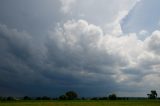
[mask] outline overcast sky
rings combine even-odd
[[[0,0],[0,96],[22,96],[26,95],[31,96],[49,96],[56,97],[64,93],[69,90],[74,90],[81,96],[106,96],[112,93],[116,93],[119,96],[144,96],[152,90],[157,90],[158,94],[160,94],[160,27],[160,16],[159,12],[160,8],[159,4],[160,0]]]

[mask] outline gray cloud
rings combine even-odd
[[[34,36],[38,36],[42,35],[52,26],[53,26],[64,17],[60,10],[61,4],[59,0],[38,0],[17,0],[12,1],[8,0],[2,0],[0,4],[0,15],[1,13],[0,22],[1,24],[5,24],[6,25],[10,28],[16,28],[20,30],[24,30],[30,32],[28,33],[33,33]]]
[[[152,42],[151,40],[152,36],[143,42],[141,42],[132,35],[117,37],[112,36],[104,35],[100,27],[90,24],[85,21],[81,20],[77,21],[72,20],[67,22],[62,26],[57,26],[54,31],[50,30],[48,34],[43,42],[35,43],[36,39],[26,32],[21,32],[14,29],[9,29],[4,25],[0,25],[1,45],[1,80],[1,84],[8,88],[18,89],[24,93],[21,94],[32,94],[37,88],[39,89],[34,95],[39,94],[37,93],[44,94],[45,91],[48,96],[49,91],[56,95],[67,90],[71,89],[75,89],[79,91],[82,95],[85,95],[86,90],[90,89],[90,94],[97,95],[104,94],[104,92],[112,92],[128,90],[132,91],[131,86],[137,86],[140,90],[148,83],[144,83],[146,79],[157,76],[160,73],[157,70],[158,66],[153,67],[154,65],[158,65],[160,59],[155,60],[151,61],[151,57],[149,56],[154,56],[154,52],[149,52],[146,46]],[[132,49],[128,49],[128,47],[135,45]],[[94,93],[97,89],[101,91]],[[49,89],[48,92],[43,89]],[[121,87],[125,85],[125,88]]]
[[[70,45],[71,41],[67,38],[65,43],[69,43],[63,45],[62,48],[60,47],[62,38],[59,38],[59,34],[57,36],[53,30],[53,36],[50,32],[47,40],[43,40],[47,42],[39,42],[42,44],[36,45],[34,41],[35,39],[30,35],[25,32],[19,32],[15,29],[8,29],[5,25],[1,25],[0,29],[1,39],[1,68],[1,84],[5,84],[8,88],[21,89],[23,92],[25,88],[24,86],[32,86],[34,92],[34,87],[42,85],[48,86],[48,88],[57,88],[70,89],[78,89],[78,87],[82,87],[84,90],[88,85],[88,89],[92,87],[97,83],[103,87],[107,85],[103,84],[103,80],[105,79],[109,80],[104,83],[108,82],[107,86],[108,85],[112,86],[115,84],[109,84],[110,80],[113,79],[109,76],[112,72],[111,67],[114,63],[118,63],[114,59],[116,57],[109,57],[110,55],[102,51],[104,50],[95,51],[94,43],[91,38],[94,33],[96,37],[98,32],[102,30],[95,26],[91,26],[90,30],[84,33],[84,35],[79,35],[82,39],[79,40],[79,44],[72,47]],[[88,24],[80,20],[76,27],[80,27],[83,28],[79,24]],[[99,69],[104,73],[108,73],[108,75],[104,75],[99,73]],[[97,32],[92,32],[92,27],[94,29],[98,29]],[[79,50],[74,47],[82,46]],[[103,58],[97,54],[99,54],[103,56],[108,55]],[[83,39],[87,34],[88,32],[88,37]],[[73,27],[73,32],[77,29]],[[81,29],[76,32],[80,33]],[[93,47],[89,45],[93,43]],[[108,72],[104,72],[107,68]],[[101,33],[97,36],[102,36]],[[90,55],[92,51],[94,54]],[[85,28],[90,27],[89,25]],[[71,25],[75,23],[70,23]],[[103,60],[106,59],[106,61]]]
[[[78,5],[76,0],[73,4],[63,3],[59,1],[38,1],[40,3],[36,5],[37,1],[34,2],[26,1],[22,2],[18,0],[12,4],[7,3],[7,0],[2,2],[10,6],[9,10],[4,6],[0,6],[0,11],[3,15],[0,19],[0,44],[0,91],[2,95],[21,95],[42,96],[40,95],[58,96],[68,90],[75,90],[81,94],[81,96],[104,96],[110,93],[114,92],[124,96],[128,96],[134,92],[136,94],[143,94],[146,90],[157,89],[160,85],[158,81],[160,74],[158,70],[160,61],[159,50],[159,31],[152,32],[154,33],[142,41],[138,39],[137,34],[132,34],[124,35],[119,22],[123,16],[118,15],[114,16],[110,15],[116,20],[116,25],[108,24],[119,31],[114,31],[114,35],[111,33],[106,31],[101,27],[90,23],[84,20],[67,20],[76,10],[74,6]],[[21,5],[16,5],[15,3],[26,4],[23,11],[22,9]],[[64,7],[72,4],[73,8]],[[65,14],[61,11],[65,8],[69,8],[63,12],[65,12]],[[126,5],[125,9],[129,10],[130,8]],[[124,1],[125,4],[130,4],[130,2]],[[9,13],[12,12],[11,17],[6,16],[11,14]],[[125,10],[119,6],[120,10]],[[88,14],[84,7],[84,12]],[[116,14],[120,12],[115,10]],[[79,18],[79,15],[74,17]],[[93,20],[89,18],[86,20]],[[121,35],[117,32],[120,31]],[[17,18],[17,14],[20,19]],[[8,17],[5,20],[4,17]],[[110,18],[106,19],[110,21]],[[96,4],[97,2],[92,3]],[[103,0],[99,3],[103,2]]]

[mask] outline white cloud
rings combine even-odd
[[[102,83],[101,87],[102,86],[107,87],[108,84],[114,86],[118,87],[122,87],[121,90],[125,90],[122,85],[129,89],[133,86],[138,88],[137,90],[146,88],[150,89],[160,84],[158,83],[152,83],[148,86],[148,82],[153,79],[155,81],[160,79],[158,76],[160,75],[159,70],[160,66],[159,43],[160,39],[159,35],[159,31],[155,31],[152,35],[148,37],[143,41],[139,40],[136,34],[132,33],[132,34],[117,36],[109,34],[104,33],[101,27],[91,24],[84,20],[70,20],[62,25],[57,26],[53,32],[51,29],[48,35],[50,37],[45,41],[40,43],[40,45],[35,45],[34,39],[30,35],[25,32],[19,32],[16,30],[9,30],[6,26],[2,25],[0,26],[1,40],[0,38],[2,44],[4,37],[8,46],[4,45],[6,44],[1,45],[1,53],[5,54],[0,56],[4,56],[11,53],[9,57],[12,62],[7,64],[10,68],[18,70],[17,73],[25,73],[29,74],[32,73],[34,77],[36,71],[35,66],[38,70],[38,76],[31,80],[43,80],[43,83],[51,84],[53,80],[56,80],[57,84],[67,86],[68,84],[71,86],[81,86],[79,85],[87,86],[88,83],[93,84],[98,84]],[[68,77],[66,78],[72,77],[72,79],[64,81],[64,82],[57,78],[51,77],[55,75],[62,76]],[[69,82],[74,79],[78,80],[78,82],[74,83]],[[1,60],[2,63],[6,63],[8,58]],[[20,72],[16,67],[25,71]],[[19,53],[25,54],[20,57]],[[20,59],[23,64],[20,64]],[[30,71],[26,71],[29,69]],[[27,55],[27,57],[24,56]],[[103,84],[106,83],[106,85]]]
[[[60,0],[60,1],[62,4],[61,10],[66,14],[69,13],[71,13],[71,11],[73,4],[77,1],[75,0]]]
[[[146,36],[147,30],[140,31],[138,35],[135,33],[124,34],[122,29],[120,23],[125,16],[130,12],[137,2],[136,0],[103,0],[99,1],[95,0],[82,0],[82,2],[74,0],[60,0],[62,4],[61,10],[66,14],[70,13],[74,13],[78,12],[78,16],[72,17],[76,20],[69,20],[63,24],[64,20],[62,20],[62,24],[59,24],[54,30],[50,30],[47,35],[43,36],[44,40],[35,39],[39,37],[34,37],[25,32],[18,31],[14,29],[10,29],[3,25],[0,25],[0,46],[2,55],[1,56],[1,62],[4,68],[2,69],[8,71],[6,67],[10,66],[9,67],[14,70],[19,70],[15,74],[22,76],[18,79],[24,79],[22,78],[26,73],[29,75],[33,75],[32,79],[29,77],[25,77],[34,81],[41,82],[49,84],[49,86],[55,84],[58,89],[59,86],[63,86],[63,88],[72,87],[82,87],[86,88],[90,85],[98,86],[108,88],[109,91],[113,89],[125,91],[130,89],[131,91],[136,89],[138,91],[146,88],[150,89],[155,87],[158,88],[160,77],[159,79],[160,73],[159,71],[160,67],[160,48],[160,31],[154,31],[150,36]],[[139,40],[139,35],[145,36],[144,40]],[[4,75],[2,79],[8,74],[0,71],[1,75]],[[99,19],[103,24],[103,25],[95,23]],[[79,20],[79,15],[85,19]],[[108,85],[112,86],[109,89]],[[103,5],[97,5],[98,3]],[[75,19],[78,18],[78,21]],[[8,80],[12,80],[12,78]],[[152,82],[149,84],[147,83]]]
[[[160,31],[156,30],[158,31],[154,31],[151,36],[146,39],[147,45],[150,50],[158,54],[160,53],[160,47],[159,49],[160,45],[160,41],[159,43],[160,39]]]
[[[112,4],[114,5],[112,6],[116,5],[114,6],[118,7],[116,11],[115,10],[115,14],[110,17],[112,17],[112,21],[108,23],[107,22],[104,26],[104,30],[106,33],[116,36],[114,35],[119,36],[123,34],[123,31],[121,27],[121,22],[130,12],[136,5],[139,1],[140,3],[140,0],[133,0],[135,1],[130,0],[126,1],[127,0],[122,0],[119,2],[123,2],[118,4],[120,5]]]
[[[138,38],[143,40],[149,35],[148,31],[144,30],[141,30],[138,34]]]
[[[159,53],[159,31],[154,32],[151,36],[147,38],[143,41],[139,40],[139,39],[136,34],[131,34],[120,36],[115,36],[110,34],[106,34],[102,33],[105,32],[99,27],[92,24],[88,24],[88,22],[84,20],[74,21],[76,20],[71,20],[69,21],[68,21],[62,26],[57,27],[56,32],[50,32],[50,37],[51,41],[56,42],[57,47],[62,50],[66,53],[70,55],[67,56],[73,59],[73,55],[75,58],[74,63],[83,63],[81,64],[83,68],[83,70],[79,69],[76,71],[71,72],[79,73],[79,77],[80,75],[83,79],[84,74],[86,78],[87,75],[89,77],[87,78],[92,78],[94,79],[95,74],[93,73],[98,73],[96,78],[97,80],[102,78],[104,77],[100,77],[101,75],[108,76],[108,72],[109,74],[109,78],[119,84],[123,84],[126,86],[136,86],[142,89],[143,89],[143,85],[147,86],[146,81],[146,79],[152,79],[151,77],[157,81],[156,73],[150,76],[150,73],[154,73],[155,72],[159,69],[158,64],[160,64],[160,56],[156,57],[158,55],[153,52],[152,51],[156,51],[156,53]],[[87,65],[89,67],[91,67],[86,69]],[[103,80],[105,81],[105,77]],[[152,50],[151,52],[150,49],[152,49]],[[155,79],[154,77],[156,74]],[[154,86],[153,84],[152,87]]]

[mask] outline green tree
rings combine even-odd
[[[28,96],[24,96],[23,99],[24,100],[31,100],[32,98]]]
[[[45,100],[51,100],[51,98],[47,96],[44,96],[40,99]]]
[[[8,98],[7,96],[7,101],[10,101],[15,100],[14,97],[9,96]]]
[[[42,97],[36,97],[36,100],[42,100]]]
[[[68,91],[69,92],[66,92],[65,96],[68,98],[66,99],[73,100],[78,98],[78,94],[76,92],[72,91]]]
[[[0,97],[0,101],[2,101],[2,99],[4,98]]]
[[[76,92],[72,91],[69,91],[67,92],[63,95],[59,96],[59,99],[62,100],[73,100],[78,99],[78,94]]]
[[[151,90],[151,94],[147,94],[148,98],[151,99],[156,99],[158,95],[156,91],[157,90]]]
[[[60,97],[59,95],[59,100],[66,100],[67,99],[66,95],[61,95]]]
[[[117,98],[116,94],[111,94],[111,96],[110,94],[108,98],[111,100],[116,100]]]

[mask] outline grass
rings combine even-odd
[[[122,100],[110,101],[108,100],[104,101],[106,100],[100,101],[93,101],[85,100],[83,101],[18,101],[4,102],[0,102],[0,106],[160,106],[160,101],[158,100]]]

